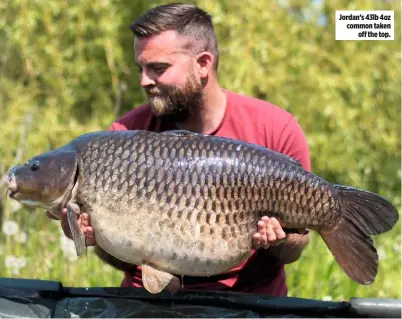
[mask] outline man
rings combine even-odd
[[[134,36],[134,44],[135,58],[141,79],[141,85],[149,97],[149,102],[132,110],[111,125],[110,130],[127,130],[142,129],[156,131],[179,129],[219,136],[234,138],[264,146],[291,156],[299,161],[306,170],[310,170],[310,163],[308,147],[302,130],[292,115],[269,103],[234,93],[220,87],[217,78],[219,54],[215,33],[209,15],[194,5],[184,4],[172,4],[157,7],[147,12],[131,25]],[[308,235],[291,234],[285,235],[277,219],[264,216],[258,223],[253,245],[256,249],[248,260],[226,274],[206,278],[190,277],[184,278],[185,288],[200,289],[225,290],[258,293],[280,296],[288,295],[283,264],[295,262],[310,239]],[[142,286],[140,267],[120,262],[98,248],[98,256],[116,267],[125,271],[125,277],[121,286]],[[88,244],[94,246],[96,235],[91,227],[87,213],[78,218]],[[71,238],[64,212],[61,223],[66,235]]]

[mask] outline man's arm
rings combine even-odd
[[[275,246],[270,248],[269,253],[273,255],[276,258],[282,263],[287,264],[294,262],[300,258],[302,252],[309,242],[310,233],[304,235],[296,234],[289,234],[286,241],[279,246]]]
[[[121,260],[114,257],[101,248],[100,246],[96,245],[94,248],[95,253],[102,261],[119,270],[128,272],[132,270],[135,266],[131,264],[129,264]]]

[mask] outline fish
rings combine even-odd
[[[97,245],[112,256],[127,263],[142,266],[142,277],[145,289],[152,293],[159,293],[178,276],[212,276],[226,272],[245,261],[253,251],[252,240],[261,216],[275,217],[285,231],[298,230],[311,230],[318,233],[339,265],[350,279],[364,285],[373,283],[377,275],[379,262],[378,255],[371,236],[384,233],[393,228],[399,218],[397,208],[379,194],[354,187],[331,183],[304,169],[298,161],[289,156],[258,145],[234,139],[178,130],[159,133],[141,130],[126,131],[99,131],[86,133],[55,149],[40,154],[9,170],[6,176],[9,197],[27,206],[45,208],[58,218],[62,207],[67,207],[68,224],[79,256],[85,250],[85,237],[78,224],[76,215],[85,212],[89,214]]]

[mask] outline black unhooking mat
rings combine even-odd
[[[7,318],[108,318],[127,318],[140,317],[167,318],[171,317],[178,318],[190,317],[205,318],[224,318],[301,317],[364,317],[401,318],[401,299],[367,298],[353,298],[348,302],[333,302],[287,297],[273,297],[257,295],[225,292],[187,290],[183,289],[173,296],[168,292],[153,295],[141,288],[79,288],[63,287],[60,282],[39,280],[0,278],[0,318]]]

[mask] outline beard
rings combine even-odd
[[[197,83],[193,75],[190,75],[185,84],[184,88],[180,89],[176,86],[172,85],[161,85],[146,89],[149,99],[149,103],[153,113],[163,121],[176,122],[184,122],[190,115],[194,114],[194,109],[198,109],[202,101],[203,89],[202,85]]]

